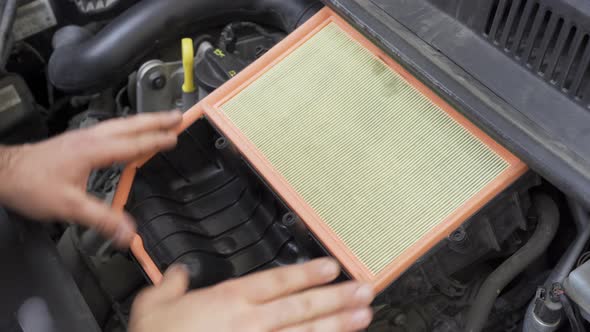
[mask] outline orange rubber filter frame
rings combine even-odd
[[[372,284],[376,291],[381,291],[396,279],[416,261],[463,223],[470,217],[527,171],[525,164],[471,123],[446,102],[403,68],[331,10],[326,7],[255,62],[184,114],[182,125],[178,129],[179,134],[203,116],[226,137],[290,209],[300,217],[307,227],[332,256],[336,258],[352,278]],[[272,165],[267,159],[226,116],[220,109],[222,105],[247,87],[276,64],[281,61],[322,29],[331,23],[335,23],[351,37],[379,58],[468,131],[505,160],[509,165],[503,172],[426,234],[408,248],[378,273],[374,274],[362,263]],[[123,210],[127,201],[136,171],[140,167],[153,156],[147,156],[141,160],[131,163],[124,170],[113,201],[114,208]],[[144,248],[141,237],[136,235],[130,248],[132,253],[153,283],[158,284],[163,276]]]

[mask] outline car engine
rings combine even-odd
[[[590,24],[588,5],[572,6],[573,1],[481,0],[471,2],[422,0],[407,4],[403,1],[237,0],[232,1],[148,0],[5,0],[0,25],[0,137],[3,145],[33,142],[68,131],[92,126],[104,120],[137,114],[180,109],[188,113],[192,106],[212,96],[287,39],[327,5],[397,61],[412,57],[398,44],[390,44],[377,26],[390,19],[369,17],[367,8],[387,9],[398,5],[400,16],[388,23],[416,49],[427,55],[438,68],[405,66],[412,76],[436,77],[441,70],[467,87],[484,103],[514,104],[468,67],[485,68],[486,75],[496,67],[518,65],[520,76],[548,97],[563,93],[570,108],[587,112],[586,95],[560,91],[528,65],[512,58],[505,47],[486,39],[494,33],[514,43],[513,34],[539,35],[523,47],[533,53],[545,46],[547,54],[535,53],[540,67],[554,65],[542,59],[561,49],[554,59],[557,67],[569,53],[564,45],[579,43],[569,65],[584,75],[564,78],[570,86],[578,84],[580,93],[587,88],[590,64],[588,34],[577,34]],[[540,152],[503,132],[489,134],[529,165],[529,169],[493,197],[383,288],[373,306],[376,315],[368,331],[583,331],[590,318],[590,285],[588,197],[518,149],[543,158]],[[156,154],[136,170],[123,206],[136,220],[143,248],[157,270],[163,271],[176,262],[189,266],[193,290],[266,269],[303,262],[331,254],[325,243],[310,230],[300,216],[268,182],[215,123],[200,118],[181,132],[176,149]],[[102,331],[125,331],[134,296],[154,280],[135,252],[119,251],[94,231],[62,223],[49,231],[61,257]],[[445,38],[460,39],[480,23],[485,33],[476,36],[497,62],[479,63],[457,60],[442,46]],[[106,203],[115,205],[127,168],[122,164],[94,171],[88,183],[88,191]],[[180,39],[189,40],[194,53],[189,62],[196,86],[189,97],[184,89],[187,62]],[[453,85],[432,84],[427,86],[442,96],[454,94]],[[446,20],[458,29],[440,29],[438,35],[427,36],[425,31]],[[491,121],[478,121],[475,116],[465,116],[488,134],[495,129]],[[403,20],[417,13],[426,13],[421,26],[411,26]],[[533,113],[541,102],[526,100]],[[341,281],[355,277],[350,273],[343,273]],[[461,111],[461,103],[449,102]],[[425,207],[436,202],[421,202]],[[590,122],[580,124],[590,129]]]

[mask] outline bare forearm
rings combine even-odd
[[[158,114],[148,114],[122,119],[107,121],[92,128],[69,132],[35,144],[16,146],[0,146],[0,204],[10,208],[32,219],[44,221],[69,221],[95,228],[106,236],[110,237],[121,246],[128,246],[134,235],[134,223],[131,217],[123,211],[115,211],[100,201],[86,193],[86,185],[90,172],[94,169],[110,165],[115,162],[126,162],[160,150],[172,148],[176,143],[176,128],[181,123],[182,117],[180,113],[171,112]]]

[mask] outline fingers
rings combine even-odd
[[[374,293],[372,288],[368,285],[361,284],[356,282],[350,282],[321,288],[313,289],[268,303],[262,306],[262,310],[261,317],[265,317],[269,324],[268,328],[272,330],[316,319],[346,310],[368,307],[374,298]]]
[[[75,192],[69,194],[67,204],[64,204],[63,218],[71,219],[87,227],[95,229],[105,237],[113,239],[114,244],[119,247],[125,248],[129,246],[135,234],[135,224],[130,216],[126,212],[114,210],[102,202],[84,193]]]
[[[172,148],[177,144],[177,135],[173,132],[163,132],[157,132],[141,134],[127,138],[115,138],[108,140],[96,148],[101,150],[93,154],[94,162],[94,167],[104,167],[110,165],[114,162],[125,162],[137,159],[146,155],[160,151]]]
[[[184,295],[188,289],[189,283],[188,271],[184,265],[172,265],[165,273],[159,285],[150,287],[140,292],[136,297],[133,304],[132,315],[132,319],[137,316],[139,312],[147,311],[151,315],[155,308],[162,304],[178,299]]]
[[[146,114],[148,113],[141,114],[126,118],[121,118],[112,120],[108,120],[103,122],[92,129],[98,135],[105,138],[119,136],[132,136],[143,133],[158,131],[169,131],[175,129],[182,121],[182,114],[177,111],[172,111]]]
[[[269,271],[257,273],[240,279],[233,280],[228,282],[229,287],[234,286],[240,290],[248,300],[257,303],[262,303],[313,287],[331,282],[340,274],[340,266],[333,259],[323,258],[301,265],[296,265],[273,269]]]
[[[280,332],[294,332],[325,331],[340,331],[345,332],[362,330],[368,327],[372,319],[373,315],[371,309],[367,308],[362,309],[352,310],[337,313],[337,314],[324,317],[298,325],[278,330]]]
[[[185,265],[173,265],[165,273],[161,282],[154,290],[155,295],[152,295],[156,298],[155,301],[170,301],[181,297],[187,292],[189,285],[189,274]]]
[[[178,112],[167,112],[165,113],[143,114],[123,119],[110,120],[102,123],[91,129],[87,133],[93,137],[93,141],[98,142],[90,147],[93,151],[87,151],[87,155],[91,158],[93,167],[103,167],[108,166],[115,162],[125,162],[137,159],[146,155],[174,147],[177,142],[177,135],[175,128],[182,122],[182,115]]]

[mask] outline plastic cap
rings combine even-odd
[[[184,72],[184,83],[182,87],[183,92],[187,93],[191,93],[195,91],[194,76],[194,51],[193,40],[190,38],[182,38],[182,56]]]

